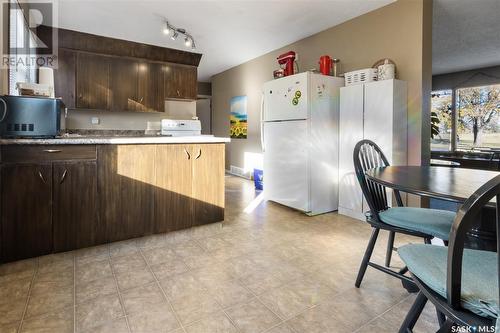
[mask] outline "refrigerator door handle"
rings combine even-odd
[[[265,147],[264,128],[264,93],[262,93],[261,98],[261,103],[260,108],[261,106],[260,113],[260,135],[262,151],[263,152],[265,151]]]

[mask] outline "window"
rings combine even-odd
[[[433,91],[431,97],[431,151],[447,151],[451,150],[452,120],[452,90],[443,90],[441,91]]]
[[[500,84],[494,85],[478,87],[457,89],[456,108],[458,113],[457,122],[457,149],[469,149],[477,147],[494,148],[500,148],[500,119],[499,115],[500,109]]]
[[[24,48],[25,44],[25,40],[29,40],[31,45],[34,43],[32,34],[29,28],[25,14],[20,5],[17,1],[14,1],[9,4],[10,8],[9,13],[9,53],[12,55],[20,56],[23,61],[17,61],[15,66],[11,66],[9,69],[9,94],[14,95],[19,95],[16,86],[16,82],[36,82],[36,72],[35,67],[25,63],[28,55],[29,57],[29,51]],[[28,53],[28,54],[20,54],[22,53]]]
[[[500,84],[475,87],[460,88],[452,90],[433,91],[431,97],[431,151],[449,151],[453,149],[458,149],[467,150],[477,148],[500,148]],[[453,94],[455,94],[455,104],[453,104]]]

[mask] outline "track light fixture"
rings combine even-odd
[[[170,22],[166,21],[165,22],[162,32],[166,35],[170,35],[171,40],[176,40],[180,34],[184,36],[184,43],[186,47],[189,47],[194,50],[196,48],[194,39],[186,30],[181,28],[177,28],[169,23]]]
[[[171,30],[169,25],[168,22],[167,22],[164,27],[163,30],[162,30],[165,35],[167,35],[171,34],[172,30]]]

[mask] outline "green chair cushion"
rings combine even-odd
[[[494,318],[498,317],[499,294],[498,277],[498,268],[497,253],[477,250],[465,249],[463,254],[462,275],[461,300],[462,307],[474,313],[484,317]],[[448,253],[448,248],[443,246],[428,245],[422,244],[410,244],[402,246],[398,249],[398,253],[410,271],[426,285],[437,293],[446,298],[447,259]]]
[[[433,209],[408,207],[393,207],[379,213],[380,220],[387,224],[398,227],[420,232],[445,240],[448,240],[451,227],[455,218],[456,213],[450,211]]]

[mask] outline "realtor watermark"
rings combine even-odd
[[[8,48],[3,52],[0,67],[11,69],[25,68],[34,69],[41,67],[46,67],[57,68],[58,64],[57,60],[58,42],[57,30],[52,28],[57,26],[57,20],[58,16],[57,7],[57,0],[33,0],[17,1],[13,1],[2,1],[2,16],[8,20],[9,31],[8,36],[2,35],[3,38],[7,37],[9,41],[3,42]]]
[[[451,327],[451,332],[454,333],[496,333],[495,326],[485,326],[487,325],[481,326],[465,326],[458,325]]]

